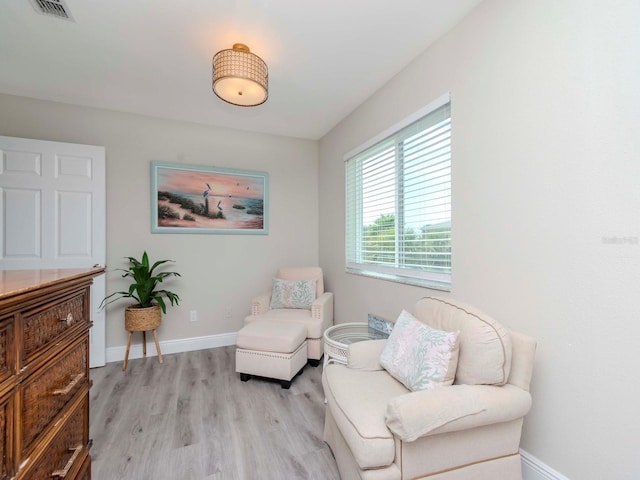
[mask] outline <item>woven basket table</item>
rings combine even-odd
[[[123,366],[123,371],[127,369],[128,360],[133,334],[138,331],[142,332],[143,339],[142,343],[143,355],[146,359],[146,331],[152,330],[158,357],[159,363],[163,364],[156,328],[161,325],[162,313],[159,305],[155,305],[147,308],[127,307],[125,311],[125,328],[129,333]]]
[[[324,366],[330,363],[348,364],[348,346],[359,341],[382,339],[387,338],[388,334],[381,332],[370,327],[368,323],[360,322],[353,322],[335,325],[327,329],[324,333]]]

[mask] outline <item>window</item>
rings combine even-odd
[[[448,94],[346,156],[346,262],[347,272],[442,289],[449,289],[451,282],[451,125],[450,100]]]

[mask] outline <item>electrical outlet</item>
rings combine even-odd
[[[197,317],[197,310],[191,310],[190,313],[190,322],[195,322],[198,320]]]
[[[224,312],[225,319],[226,318],[232,318],[232,310],[230,308],[226,308]]]

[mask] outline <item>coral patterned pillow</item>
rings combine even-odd
[[[273,277],[273,286],[270,307],[272,309],[288,308],[295,309],[310,309],[312,303],[315,299],[316,289],[316,280],[284,280]]]
[[[430,389],[440,385],[451,385],[454,380],[457,364],[459,347],[458,338],[459,332],[447,332],[434,329],[419,321],[409,313],[403,310],[398,318],[380,358],[380,364],[395,378],[412,391]]]

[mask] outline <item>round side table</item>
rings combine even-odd
[[[324,360],[323,367],[333,362],[347,365],[348,359],[348,346],[354,343],[367,340],[383,339],[388,338],[388,334],[379,331],[372,328],[366,322],[352,322],[335,325],[329,328],[324,333]]]

